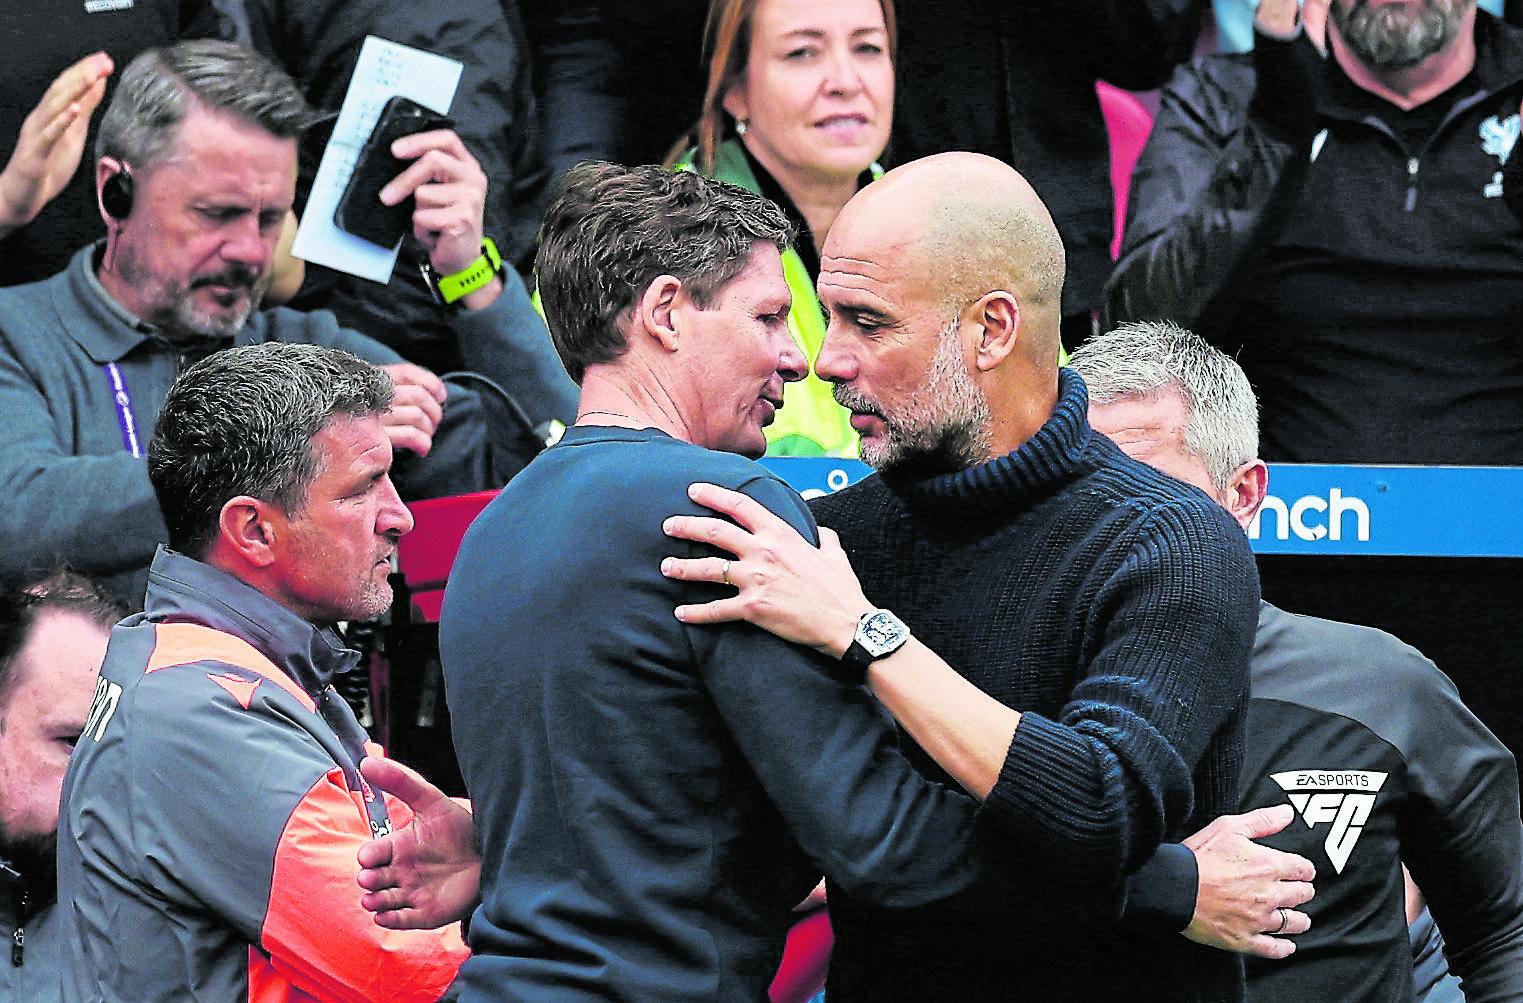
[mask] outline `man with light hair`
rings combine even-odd
[[[1252,692],[1241,786],[1243,809],[1290,802],[1302,820],[1264,842],[1315,862],[1317,897],[1303,907],[1312,920],[1291,960],[1247,960],[1250,1000],[1407,998],[1412,977],[1402,863],[1411,868],[1446,936],[1448,958],[1469,1000],[1513,999],[1523,988],[1523,900],[1518,779],[1512,755],[1462,703],[1453,684],[1416,650],[1379,630],[1288,613],[1263,602],[1251,667]],[[1206,492],[1246,528],[1265,499],[1268,473],[1259,457],[1256,400],[1238,363],[1172,322],[1134,322],[1091,340],[1070,361],[1090,389],[1090,423],[1134,457]]]

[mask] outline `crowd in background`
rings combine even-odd
[[[137,608],[155,549],[175,535],[150,486],[145,446],[170,385],[190,365],[218,348],[279,340],[340,347],[387,369],[398,388],[386,434],[402,454],[395,477],[406,501],[502,486],[537,453],[542,422],[574,420],[580,372],[566,373],[556,314],[533,291],[537,232],[561,178],[583,160],[663,165],[723,180],[779,205],[793,238],[780,257],[792,304],[783,319],[809,372],[787,386],[766,436],[769,456],[859,457],[858,427],[839,389],[855,375],[822,354],[827,324],[818,294],[824,245],[847,202],[891,169],[943,151],[979,152],[1016,168],[1044,203],[1063,245],[1059,358],[1129,321],[1175,321],[1237,360],[1259,398],[1262,458],[1272,463],[1517,466],[1523,456],[1523,342],[1512,328],[1523,305],[1523,158],[1515,158],[1523,85],[1523,10],[1503,0],[1311,0],[1298,17],[1295,3],[904,0],[703,0],[488,2],[143,0],[117,5],[45,0],[0,15],[0,335],[0,415],[12,438],[0,457],[0,573],[21,583],[62,565],[100,580]],[[1388,629],[1435,661],[1506,748],[1523,749],[1522,661],[1512,638],[1523,592],[1523,560],[1478,558],[1260,557],[1263,597],[1284,609]],[[414,143],[397,155],[419,214],[386,286],[289,257],[290,241],[366,35],[438,52],[463,64],[449,138]],[[301,93],[271,89],[241,106],[270,136],[164,126],[150,77],[126,71],[142,53],[195,38],[226,40],[266,57]],[[219,170],[257,172],[262,139],[295,140],[293,200],[229,238],[230,221],[185,223],[166,175],[183,151],[236,151]],[[1124,192],[1113,189],[1113,140],[1097,85],[1143,93],[1155,121]],[[486,280],[446,307],[412,262],[455,276],[478,266]],[[20,823],[0,811],[0,858]],[[288,170],[279,143],[260,182]],[[63,614],[98,619],[105,597]],[[9,704],[0,675],[0,737]],[[198,73],[197,53],[171,71]]]

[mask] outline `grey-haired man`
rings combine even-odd
[[[498,486],[524,462],[524,431],[468,390],[452,387],[361,334],[340,328],[327,312],[257,311],[270,280],[275,244],[295,198],[298,137],[314,116],[289,76],[259,56],[229,43],[198,40],[144,53],[125,68],[101,126],[95,175],[106,240],[79,251],[65,272],[45,281],[0,291],[0,417],[10,438],[0,462],[0,491],[9,499],[0,516],[0,532],[8,541],[0,566],[20,570],[60,562],[109,579],[134,601],[140,599],[144,569],[167,533],[143,464],[146,440],[171,381],[189,364],[223,347],[272,341],[341,347],[388,369],[398,390],[384,422],[389,441],[412,455],[398,465],[404,495],[423,496]],[[521,400],[540,402],[546,414],[568,414],[572,389],[519,282],[472,269],[484,247],[481,220],[486,179],[453,133],[431,132],[399,139],[392,151],[413,162],[381,192],[387,202],[415,195],[414,229],[439,275],[475,274],[482,284],[463,295],[450,317],[467,364]]]
[[[1315,862],[1317,897],[1304,907],[1312,922],[1284,963],[1247,959],[1249,1000],[1410,998],[1413,975],[1402,864],[1412,871],[1444,933],[1446,954],[1470,1001],[1516,999],[1523,989],[1523,832],[1520,828],[1518,776],[1513,756],[1462,702],[1453,683],[1419,652],[1381,630],[1288,613],[1266,602],[1261,607],[1251,669],[1252,691],[1241,786],[1243,809],[1291,803],[1300,820],[1263,842]],[[1070,363],[1089,385],[1091,423],[1130,455],[1206,492],[1247,528],[1266,497],[1268,471],[1258,454],[1257,408],[1252,389],[1239,364],[1198,337],[1170,323],[1134,322],[1094,339],[1075,353]]]
[[[64,1000],[158,1001],[293,998],[433,1001],[447,988],[466,953],[457,927],[422,933],[387,932],[373,923],[351,894],[357,847],[409,816],[364,784],[356,764],[377,751],[330,683],[360,660],[333,631],[335,622],[376,616],[390,601],[390,558],[413,521],[390,479],[392,447],[384,422],[394,394],[389,376],[350,354],[316,346],[269,343],[219,352],[188,369],[169,391],[149,450],[148,469],[175,549],[159,549],[149,575],[145,610],[115,627],[95,698],[65,778],[59,826],[59,899],[71,962],[65,974]]]

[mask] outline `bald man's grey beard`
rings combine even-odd
[[[1335,0],[1330,9],[1330,16],[1340,34],[1360,60],[1374,68],[1392,70],[1414,66],[1451,45],[1458,37],[1463,18],[1475,5],[1475,0],[1414,0],[1410,3],[1371,7],[1368,0]]]
[[[896,413],[887,413],[881,405],[838,383],[833,391],[838,402],[859,413],[876,414],[885,425],[885,433],[879,439],[862,442],[861,459],[877,470],[904,475],[926,476],[964,469],[989,459],[991,414],[986,395],[973,381],[965,365],[957,332],[958,322],[955,317],[939,334],[938,346],[924,385]]]

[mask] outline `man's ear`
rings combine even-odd
[[[683,308],[691,304],[691,299],[685,294],[681,280],[671,275],[659,275],[649,284],[635,306],[635,318],[634,332],[641,332],[654,339],[668,352],[678,350],[680,339],[680,321],[678,316]]]
[[[961,318],[964,322],[978,326],[981,330],[976,350],[975,365],[980,372],[988,372],[998,367],[1011,353],[1018,343],[1021,314],[1019,301],[1012,292],[996,290],[985,294],[964,310]]]
[[[1241,465],[1230,477],[1225,494],[1226,506],[1230,514],[1246,529],[1263,503],[1267,494],[1268,472],[1266,464],[1260,459],[1256,458]]]
[[[219,512],[219,535],[217,543],[224,552],[234,555],[247,564],[259,568],[269,567],[277,560],[277,547],[284,541],[284,532],[287,522],[285,515],[274,504],[241,494],[227,501]]]
[[[125,164],[113,157],[102,157],[97,160],[95,167],[95,186],[98,210],[108,227],[114,229],[123,217],[122,194],[123,186],[131,183],[124,180],[127,176]],[[116,186],[117,193],[114,197],[108,193],[108,185]],[[128,193],[127,198],[130,204],[130,188],[125,188]],[[119,178],[117,182],[112,182],[111,178]]]

